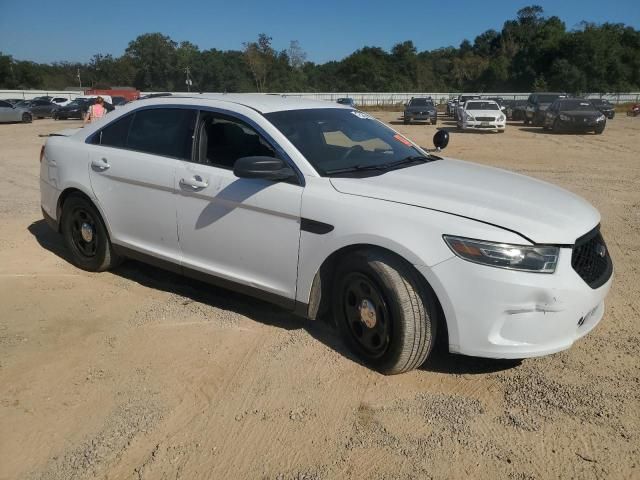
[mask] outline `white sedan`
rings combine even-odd
[[[67,130],[50,137],[41,151],[41,205],[46,222],[62,234],[74,265],[89,271],[108,270],[127,256],[271,301],[307,318],[332,318],[349,346],[365,363],[387,374],[408,371],[423,364],[439,335],[452,352],[485,357],[518,358],[542,355],[566,349],[596,326],[604,314],[604,300],[612,281],[612,262],[599,229],[600,213],[582,198],[552,185],[506,171],[436,156],[362,111],[335,104],[277,96],[222,94],[166,97],[135,102],[82,129]],[[449,136],[442,130],[433,138],[437,146],[445,147]]]
[[[492,100],[469,100],[460,108],[458,117],[457,126],[462,129],[475,129],[493,130],[502,133],[506,127],[506,116],[500,107],[498,103]]]

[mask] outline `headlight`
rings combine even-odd
[[[604,121],[605,120],[605,116],[604,115],[600,115],[596,120],[598,122]]]
[[[559,115],[560,120],[565,121],[569,121],[570,119],[570,117],[566,115],[562,114]]]
[[[554,273],[557,264],[559,255],[559,248],[551,246],[528,246],[497,243],[445,235],[443,237],[448,246],[457,256],[471,262],[501,268],[540,273]]]
[[[468,112],[464,111],[464,115],[466,120],[470,121],[474,121],[474,117],[470,114]]]
[[[498,117],[497,121],[500,122],[504,121],[505,120],[505,116],[503,115],[502,115]]]

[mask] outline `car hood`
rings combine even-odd
[[[474,117],[499,117],[503,112],[500,110],[466,110],[466,112]]]
[[[600,221],[600,213],[581,197],[548,183],[522,175],[499,169],[457,160],[445,159],[402,169],[393,170],[378,176],[359,178],[332,177],[330,181],[336,190],[342,193],[373,198],[422,207],[448,213],[499,226],[519,233],[535,243],[558,244],[573,244],[576,239],[595,227]],[[459,232],[442,232],[454,234]]]

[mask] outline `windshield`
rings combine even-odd
[[[493,102],[489,102],[471,101],[466,103],[465,108],[467,110],[499,110],[499,106]]]
[[[560,102],[560,106],[559,110],[564,111],[572,111],[583,110],[590,111],[594,110],[594,108],[590,101],[580,100],[568,100]]]
[[[538,103],[551,103],[557,99],[560,98],[560,95],[539,95],[538,98]]]
[[[358,111],[335,108],[319,109],[292,110],[269,113],[265,116],[305,157],[321,175],[331,175],[336,170],[382,166],[416,157],[424,158],[424,154],[403,137],[369,115]]]
[[[598,99],[590,101],[596,106],[612,106],[612,104],[607,100],[603,100]]]
[[[410,100],[409,105],[412,106],[430,106],[432,105],[432,101],[424,98],[415,98]]]

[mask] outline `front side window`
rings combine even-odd
[[[245,123],[232,117],[215,113],[201,112],[201,121],[198,127],[198,154],[197,158],[200,163],[211,165],[227,169],[232,169],[237,159],[249,156],[264,156],[275,157],[276,155],[272,147],[251,127]]]
[[[305,157],[321,175],[331,175],[347,169],[381,168],[416,158],[424,158],[424,154],[406,139],[367,114],[358,111],[335,108],[293,110],[268,113],[266,117]]]
[[[0,108],[12,108],[11,104],[8,104],[10,103],[4,101],[0,101]]]

